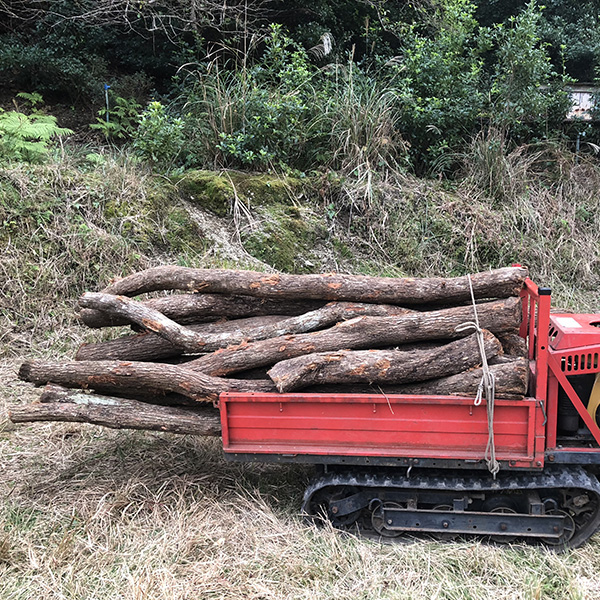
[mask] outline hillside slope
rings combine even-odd
[[[235,172],[192,171],[173,177],[157,176],[129,161],[94,155],[81,159],[70,158],[42,166],[17,165],[0,168],[0,242],[4,253],[0,271],[0,307],[3,353],[18,354],[34,345],[37,350],[60,352],[80,335],[72,328],[74,299],[83,291],[97,289],[113,278],[157,263],[306,273],[335,271],[385,275],[456,275],[516,263],[528,265],[536,282],[553,287],[555,305],[585,310],[598,310],[596,294],[600,280],[600,170],[595,163],[556,152],[526,153],[522,150],[509,156],[487,173],[473,162],[461,183],[421,179],[399,174],[361,187],[332,173],[302,178]]]

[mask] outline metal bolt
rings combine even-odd
[[[557,533],[558,533],[559,529],[558,526],[554,526],[553,529],[554,532]]]
[[[536,460],[536,466],[540,467],[542,466],[542,462],[538,460],[537,462]]]
[[[391,525],[392,523],[392,519],[388,519],[387,522],[388,525]]]
[[[500,526],[500,530],[502,531],[506,531],[507,529],[507,525],[505,523],[501,523]]]
[[[340,509],[336,506],[333,506],[331,510],[333,514],[337,514],[339,510]]]
[[[553,454],[548,456],[548,460],[551,462],[554,462],[555,460],[555,454],[554,456]]]
[[[449,526],[449,522],[444,520],[442,524],[444,528],[448,528]]]

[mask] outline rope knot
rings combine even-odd
[[[485,459],[489,470],[495,479],[496,475],[501,468],[495,456],[495,448],[493,427],[495,392],[495,379],[494,374],[490,371],[485,350],[485,345],[484,330],[480,327],[472,283],[470,275],[467,275],[469,283],[474,314],[474,321],[465,322],[457,326],[454,330],[458,333],[471,330],[475,331],[482,364],[482,377],[479,383],[477,393],[474,402],[474,406],[479,406],[485,393],[486,401],[488,428],[488,441],[485,452]]]

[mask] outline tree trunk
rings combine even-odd
[[[400,350],[390,350],[342,351],[304,355],[277,363],[268,373],[276,385],[279,392],[291,392],[314,384],[345,383],[397,384],[426,380],[458,373],[482,364],[476,333],[465,338],[455,341],[436,349],[404,351]],[[484,331],[484,350],[488,360],[501,351],[501,345],[497,338],[488,331]]]
[[[395,393],[410,394],[469,396],[475,396],[484,371],[480,368],[450,376],[430,381],[402,385],[395,388]],[[515,399],[521,399],[527,394],[529,369],[527,359],[518,358],[511,362],[495,365],[489,367],[495,378],[495,394],[496,398]]]
[[[292,299],[260,299],[250,296],[228,296],[217,294],[212,294],[192,293],[194,294],[178,294],[146,300],[142,304],[182,324],[196,323],[225,318],[239,318],[270,315],[285,315],[289,316],[300,315],[323,306],[325,301],[302,300]],[[78,318],[86,325],[93,328],[126,325],[130,322],[124,317],[110,316],[100,311],[89,309],[82,309]]]
[[[294,275],[218,269],[197,269],[173,266],[162,266],[135,273],[108,286],[103,292],[115,295],[134,296],[143,293],[161,290],[184,290],[190,292],[233,294],[243,294],[263,298],[318,299],[414,305],[468,301],[471,297],[469,280],[467,276],[452,278],[390,278],[334,274]],[[475,298],[503,298],[518,294],[528,273],[527,269],[520,267],[510,267],[476,274],[470,277]]]
[[[208,354],[186,364],[186,368],[196,370],[214,376],[222,376],[236,372],[273,364],[305,354],[351,349],[379,348],[432,339],[453,339],[467,336],[470,332],[457,332],[455,327],[473,319],[473,306],[467,306],[420,313],[416,312],[396,317],[359,317],[338,324],[327,330],[242,344]],[[477,305],[480,326],[495,334],[517,330],[521,321],[521,302],[517,297]]]
[[[302,393],[319,393],[326,394],[330,393],[347,394],[370,393],[424,395],[442,395],[475,397],[482,377],[482,369],[479,368],[442,378],[422,382],[397,385],[366,385],[362,384],[342,385],[316,385],[304,389]],[[528,382],[528,360],[521,358],[513,359],[512,361],[491,365],[490,370],[495,376],[495,397],[499,399],[523,399],[527,392]]]
[[[159,362],[165,359],[180,356],[183,351],[161,336],[148,332],[126,336],[105,342],[84,344],[78,349],[75,360],[115,360]],[[208,335],[253,328],[278,322],[288,317],[271,315],[212,323],[192,324],[186,327],[201,335]]]
[[[190,434],[208,436],[219,436],[221,431],[219,411],[211,406],[199,406],[189,409],[152,405],[134,400],[91,394],[80,391],[65,390],[54,386],[43,395],[44,402],[12,407],[9,411],[9,419],[15,423],[39,421],[61,421],[90,423],[116,429],[134,429],[163,431],[181,434]]]
[[[177,366],[155,363],[99,361],[86,361],[66,363],[59,363],[39,361],[26,361],[19,369],[19,378],[40,385],[51,382],[69,387],[89,388],[104,393],[118,393],[122,390],[138,393],[151,393],[156,390],[181,394],[197,401],[208,402],[216,401],[220,393],[226,391],[275,391],[274,385],[270,381],[248,380],[226,380],[212,377]]]
[[[86,293],[79,300],[79,305],[85,308],[92,308],[123,317],[161,336],[175,346],[189,353],[209,352],[246,341],[252,341],[311,331],[332,325],[337,322],[361,315],[382,314],[405,314],[413,311],[389,305],[341,303],[331,303],[322,308],[272,324],[264,325],[250,329],[232,331],[214,334],[203,334],[182,326],[154,310],[125,296],[116,296],[100,293]]]

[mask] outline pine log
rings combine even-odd
[[[104,293],[131,296],[159,290],[183,290],[191,292],[230,294],[243,294],[262,298],[319,299],[411,305],[467,301],[471,298],[469,279],[465,276],[452,278],[396,278],[357,276],[333,273],[304,275],[268,274],[259,272],[218,269],[198,269],[174,266],[160,266],[136,273],[117,281],[103,290]],[[503,298],[518,294],[528,273],[527,269],[522,267],[510,267],[471,275],[473,292],[476,298]]]
[[[287,359],[311,353],[336,351],[342,349],[364,349],[379,348],[432,339],[454,339],[468,335],[471,331],[456,332],[456,326],[473,319],[473,307],[467,306],[420,313],[416,312],[396,317],[359,317],[338,324],[332,328],[321,331],[242,344],[217,351],[186,363],[186,368],[200,371],[211,376],[222,376],[241,371],[274,364]],[[477,308],[480,326],[495,334],[517,330],[521,321],[521,299],[513,298],[480,304]]]
[[[478,368],[451,376],[422,382],[397,385],[373,385],[359,384],[343,385],[339,384],[331,385],[315,385],[304,389],[302,393],[332,393],[347,394],[368,393],[424,395],[442,395],[475,397],[482,377],[482,369]],[[521,358],[514,358],[510,361],[498,364],[490,365],[490,370],[495,376],[495,397],[499,399],[521,400],[527,394],[528,380],[528,360]]]
[[[170,358],[180,356],[183,351],[167,340],[156,334],[148,332],[125,336],[104,342],[83,344],[76,353],[75,360],[117,360],[158,362]],[[213,323],[191,324],[186,327],[201,335],[214,334],[254,328],[264,325],[276,323],[289,317],[281,315],[268,315]]]
[[[52,400],[48,394],[45,402],[11,407],[9,411],[9,419],[15,423],[42,421],[58,421],[90,423],[116,429],[132,429],[162,431],[183,434],[190,434],[206,436],[219,436],[221,432],[219,411],[211,406],[197,406],[193,408],[179,408],[153,405],[133,400],[86,393],[82,391],[65,390],[61,392],[54,389]]]
[[[377,350],[355,351],[347,350],[310,354],[279,362],[268,373],[280,392],[288,392],[318,384],[348,383],[397,384],[431,379],[442,376],[452,375],[480,365],[481,357],[476,333],[465,338],[457,340],[436,349],[404,351],[400,350]],[[484,330],[484,351],[488,359],[501,352],[501,344],[493,334]]]
[[[252,341],[312,331],[361,315],[397,315],[410,313],[410,310],[390,305],[351,303],[329,303],[324,307],[299,316],[289,318],[277,323],[264,325],[250,329],[244,329],[213,334],[199,333],[183,326],[141,303],[124,296],[117,296],[101,293],[85,293],[79,300],[79,305],[85,308],[91,308],[124,317],[133,322],[161,336],[177,347],[188,353],[209,352],[246,341]]]
[[[217,319],[228,318],[232,319],[268,315],[284,315],[291,316],[300,315],[323,306],[327,301],[321,301],[294,299],[260,299],[248,295],[228,296],[217,294],[191,293],[193,294],[178,294],[146,300],[142,304],[182,324],[198,323]],[[124,317],[111,316],[99,311],[91,309],[82,309],[78,316],[80,320],[86,325],[92,328],[126,325],[130,322]]]
[[[103,361],[58,362],[47,362],[35,360],[23,363],[19,371],[19,378],[39,385],[43,385],[50,382],[69,387],[89,388],[102,393],[117,393],[121,390],[127,390],[131,392],[151,394],[156,390],[181,394],[197,401],[210,402],[216,401],[220,393],[226,391],[275,391],[274,385],[270,381],[221,379],[212,377],[177,366],[156,363]]]

